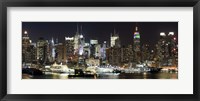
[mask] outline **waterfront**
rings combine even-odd
[[[100,74],[96,76],[92,77],[68,77],[68,74],[64,73],[51,73],[37,76],[27,75],[29,74],[24,74],[22,75],[22,79],[178,79],[178,73],[172,72],[161,72],[157,73],[108,73]]]
[[[178,79],[178,22],[160,22],[162,23],[154,22],[85,22],[33,22],[22,22],[22,79]],[[41,27],[45,27],[52,27],[53,31],[44,33],[41,31]],[[148,31],[153,25],[156,29]],[[63,32],[59,32],[61,27],[64,27]],[[150,32],[152,37],[153,38],[148,37]],[[92,33],[87,31],[91,31],[89,30],[94,29]],[[44,29],[44,30],[48,31],[51,29]],[[155,30],[162,29],[158,32]],[[54,33],[60,33],[59,35]],[[41,26],[40,28],[37,26]],[[100,29],[97,28],[104,28]]]

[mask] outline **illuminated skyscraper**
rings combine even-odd
[[[104,42],[101,49],[101,56],[102,60],[105,60],[106,58],[106,47],[107,49],[106,45],[106,41],[104,41]]]
[[[156,56],[158,57],[156,57],[158,61],[158,66],[177,66],[178,53],[177,40],[174,34],[174,32],[169,32],[169,34],[166,34],[163,32],[160,33],[160,38],[156,47],[157,47],[157,54]]]
[[[100,44],[96,44],[98,45],[95,45],[95,58],[100,58],[101,56],[101,51],[100,53],[101,49],[101,45]]]
[[[59,43],[55,45],[56,49],[56,61],[59,63],[63,62],[61,63],[64,64],[67,62],[66,59],[66,49],[64,44],[63,43]]]
[[[140,34],[138,30],[138,29],[137,25],[135,28],[134,37],[134,50],[135,52],[139,52],[140,50]]]
[[[30,54],[31,58],[30,59],[32,60],[29,60],[33,62],[31,63],[37,63],[36,49],[36,43],[31,43],[30,48]]]
[[[91,53],[90,48],[90,44],[89,43],[85,43],[84,48],[84,58],[86,59],[90,57],[90,51]]]
[[[50,62],[53,62],[55,59],[55,45],[53,37],[49,42],[49,58]]]
[[[114,47],[120,47],[120,43],[119,36],[116,32],[115,28],[113,33],[111,33],[110,41],[111,39],[110,44],[110,46],[112,47],[116,46]]]
[[[85,39],[84,35],[83,37],[82,25],[81,28],[79,39],[80,42],[79,47],[79,55],[83,55],[84,53]]]
[[[65,43],[66,53],[66,57],[67,59],[71,59],[74,54],[74,37],[65,37]]]
[[[79,40],[80,36],[79,38],[80,34],[79,36],[79,29],[77,24],[77,29],[76,33],[74,37],[74,54],[78,54],[79,50],[79,42],[80,44]]]
[[[83,36],[82,25],[81,27],[81,31],[79,31],[79,27],[77,23],[77,29],[76,33],[74,37],[74,53],[79,55],[83,55],[84,53],[85,37]]]
[[[135,62],[140,62],[141,58],[140,49],[140,34],[138,30],[138,28],[136,25],[135,30],[133,34],[133,44],[134,58]]]
[[[44,38],[40,38],[37,42],[37,58],[40,64],[45,64],[45,63],[47,60],[48,55],[47,57],[48,54],[47,53],[47,49],[48,41],[46,40],[44,40]]]
[[[95,58],[96,48],[95,48],[98,44],[98,40],[91,39],[90,42],[90,57]]]
[[[31,45],[31,40],[29,38],[27,30],[26,32],[25,30],[22,34],[22,62],[26,64],[26,63],[30,63],[31,61],[31,53],[30,55],[31,51],[30,47]]]

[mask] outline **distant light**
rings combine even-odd
[[[98,40],[90,40],[90,44],[98,44]]]
[[[106,43],[106,41],[103,42]]]
[[[80,38],[83,38],[83,35],[80,35]]]
[[[138,27],[136,26],[135,30],[138,31]]]
[[[176,40],[175,36],[174,39],[175,40]]]
[[[160,36],[166,36],[166,35],[163,31],[162,33],[161,31]]]
[[[74,40],[74,37],[65,37],[65,40]]]
[[[89,46],[89,43],[85,43],[84,47],[85,46]]]
[[[134,32],[134,35],[139,35],[139,32]]]
[[[24,31],[24,34],[28,34],[28,32],[26,31]]]
[[[134,39],[140,39],[140,36],[134,36]]]
[[[169,32],[168,36],[169,35],[174,35],[174,32]]]

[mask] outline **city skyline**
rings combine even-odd
[[[55,80],[55,75],[59,76],[57,78],[63,78],[62,76],[67,79],[79,79],[83,78],[88,79],[88,78],[97,79],[111,79],[115,78],[120,79],[138,79],[155,78],[159,79],[163,78],[169,79],[178,78],[178,22],[22,22],[22,78],[39,78],[43,79],[50,78]]]
[[[22,22],[22,32],[27,31],[33,42],[38,42],[36,41],[41,37],[45,38],[45,40],[49,40],[53,38],[54,38],[55,41],[57,37],[60,43],[64,42],[66,36],[67,37],[73,37],[75,34],[77,30],[77,26],[78,24],[79,28],[80,31],[82,26],[82,32],[86,42],[89,43],[90,39],[95,39],[99,41],[99,43],[104,43],[102,42],[107,41],[109,44],[111,34],[115,30],[118,34],[120,38],[121,44],[122,46],[126,46],[130,43],[132,43],[133,34],[137,25],[138,29],[139,33],[140,31],[141,40],[141,44],[149,44],[150,46],[154,46],[159,39],[160,32],[164,32],[167,34],[170,32],[174,32],[174,34],[178,40],[178,22]]]

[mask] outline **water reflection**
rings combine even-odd
[[[63,74],[55,73],[50,73],[40,76],[33,76],[25,74],[22,75],[22,79],[178,79],[178,73],[161,72],[157,73],[128,73],[130,74],[126,73],[110,73],[98,74],[97,76],[91,77],[69,77],[68,74],[62,73]]]

